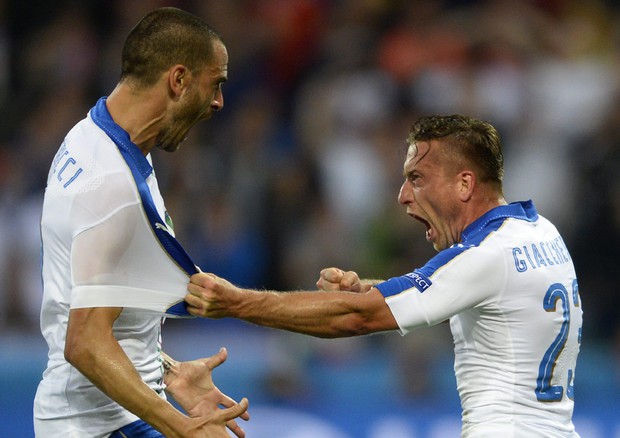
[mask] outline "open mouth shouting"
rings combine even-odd
[[[432,232],[431,225],[428,221],[423,218],[419,216],[414,214],[410,214],[412,217],[424,225],[426,229],[426,240],[430,242],[432,238]]]

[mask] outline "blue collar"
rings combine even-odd
[[[502,205],[494,208],[477,219],[464,230],[461,237],[461,242],[464,243],[470,240],[494,221],[502,221],[507,218],[514,218],[533,222],[538,219],[538,214],[532,200],[516,202],[506,205]]]
[[[90,115],[93,122],[107,134],[114,142],[120,150],[125,151],[139,172],[145,179],[152,173],[153,169],[143,153],[136,144],[131,141],[128,133],[113,120],[107,108],[106,103],[107,97],[102,97],[90,111]]]
[[[175,262],[189,276],[200,271],[180,244],[164,225],[153,200],[146,179],[154,170],[140,149],[131,141],[128,133],[115,123],[106,107],[106,98],[102,97],[90,111],[90,116],[94,123],[99,127],[113,140],[130,170],[137,187],[143,208],[152,229],[161,246]],[[184,317],[190,316],[187,310],[187,304],[181,299],[166,309],[166,314]]]
[[[514,218],[532,222],[538,220],[538,214],[531,200],[499,206],[489,211],[476,220],[465,229],[461,236],[461,242],[441,251],[427,262],[423,267],[415,269],[412,273],[390,279],[376,286],[382,293],[386,297],[397,295],[405,290],[415,287],[422,293],[432,284],[434,273],[439,269],[464,252],[478,245],[491,233],[499,229],[506,219]]]

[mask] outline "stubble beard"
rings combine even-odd
[[[196,97],[188,102],[171,115],[170,120],[166,128],[162,129],[158,136],[156,144],[158,148],[168,152],[174,152],[178,150],[182,142],[185,141],[189,132],[194,125],[203,118],[203,109]]]
[[[156,145],[157,148],[163,150],[167,152],[174,152],[178,150],[180,146],[180,143],[184,140],[178,141],[171,141],[168,137],[167,132],[161,132],[158,137]]]

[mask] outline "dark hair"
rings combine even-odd
[[[217,40],[221,41],[221,37],[201,19],[185,11],[171,7],[165,7],[154,10],[143,17],[130,32],[126,39],[122,52],[122,67],[120,81],[130,78],[139,86],[149,86],[154,84],[161,73],[176,64],[183,64],[193,71],[199,70],[211,59],[213,50],[213,42]]]
[[[420,141],[427,141],[441,139],[448,148],[444,149],[456,164],[466,164],[474,167],[478,172],[478,176],[481,181],[493,183],[501,191],[504,172],[502,148],[498,132],[491,124],[472,117],[461,115],[433,115],[419,118],[411,127],[407,141],[410,145]]]

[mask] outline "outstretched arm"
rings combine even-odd
[[[226,360],[227,352],[225,348],[221,348],[218,353],[209,357],[186,362],[178,362],[162,351],[165,372],[164,379],[166,390],[191,417],[208,417],[218,410],[220,405],[229,408],[237,405],[234,400],[220,391],[212,381],[212,371]],[[234,419],[227,422],[227,426],[238,438],[243,438],[246,434]],[[249,417],[249,413],[245,412],[240,417],[247,421]]]
[[[356,336],[380,331],[395,330],[398,326],[382,295],[375,287],[364,293],[337,291],[299,292],[286,292],[258,291],[238,288],[227,281],[212,274],[199,273],[192,276],[186,297],[189,312],[196,316],[216,318],[231,317],[240,319],[260,325],[327,338]]]

